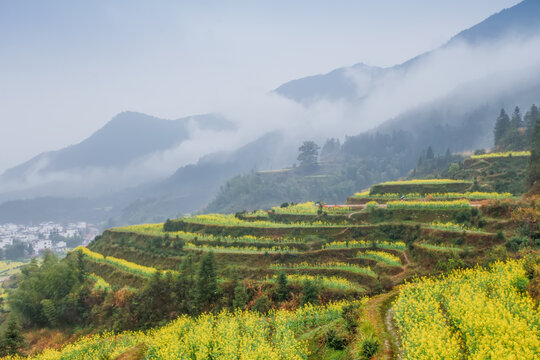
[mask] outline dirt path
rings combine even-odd
[[[374,330],[381,342],[382,350],[378,355],[373,358],[376,360],[389,360],[395,358],[394,354],[399,347],[397,340],[397,334],[394,330],[392,321],[393,317],[393,313],[388,314],[387,308],[399,292],[393,289],[392,291],[372,297],[368,302],[364,310],[364,316],[372,325]]]
[[[402,359],[401,345],[399,336],[398,331],[394,323],[394,310],[392,306],[386,311],[385,318],[385,325],[388,332],[393,346],[391,347],[394,349],[393,356],[394,359]]]

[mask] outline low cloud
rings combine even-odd
[[[240,147],[271,131],[284,131],[293,145],[312,138],[320,143],[331,137],[341,138],[374,128],[382,123],[403,113],[445,98],[455,102],[452,106],[463,111],[496,98],[503,92],[508,93],[539,81],[540,67],[540,37],[526,39],[508,38],[499,42],[481,46],[455,42],[417,60],[410,65],[377,71],[370,73],[352,68],[347,71],[348,76],[356,82],[358,99],[351,101],[332,101],[322,100],[306,106],[284,98],[274,93],[254,92],[240,92],[223,94],[216,104],[215,112],[222,114],[237,125],[235,130],[218,131],[202,129],[194,122],[190,123],[190,137],[175,148],[154,154],[118,169],[89,168],[58,172],[41,172],[45,162],[27,174],[26,182],[5,182],[0,185],[3,193],[14,193],[31,188],[40,189],[26,194],[55,191],[62,195],[89,195],[110,192],[168,176],[180,167],[197,162],[200,158],[208,154],[231,151]]]

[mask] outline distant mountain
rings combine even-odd
[[[290,81],[273,90],[279,95],[303,104],[309,104],[320,100],[337,101],[335,100],[360,101],[369,94],[372,89],[381,81],[385,80],[388,75],[396,71],[405,72],[416,63],[430,55],[442,49],[462,41],[475,45],[492,42],[511,36],[524,38],[540,34],[540,0],[527,0],[493,15],[476,25],[461,32],[440,48],[420,55],[401,64],[385,68],[370,66],[360,63],[352,66],[339,68],[324,74],[315,75]]]
[[[158,222],[175,217],[180,214],[192,213],[201,209],[214,198],[222,185],[228,179],[236,175],[264,169],[269,169],[289,165],[293,162],[297,144],[288,140],[282,132],[271,132],[233,151],[214,153],[203,157],[196,163],[181,167],[169,177],[134,187],[92,198],[42,197],[31,199],[8,201],[0,204],[0,223],[9,222],[27,223],[47,220],[61,222],[85,219],[87,221],[98,223],[106,227],[117,225],[133,224],[147,222]]]
[[[191,164],[180,168],[170,177],[151,186],[144,186],[137,190],[139,195],[134,202],[126,206],[116,220],[118,224],[128,224],[152,221],[160,221],[177,216],[179,214],[192,213],[202,208],[215,197],[220,187],[228,179],[236,175],[258,170],[269,169],[290,165],[294,160],[297,144],[288,140],[282,132],[271,132],[231,152],[217,153],[203,157],[195,164]]]
[[[117,115],[104,126],[82,142],[56,151],[45,152],[22,164],[7,170],[2,176],[3,180],[24,180],[25,176],[36,173],[41,174],[75,169],[124,167],[135,160],[153,153],[171,148],[178,145],[190,137],[190,123],[202,129],[225,130],[233,127],[232,123],[219,116],[210,114],[193,116],[174,120],[166,120],[135,112],[124,112]]]
[[[461,32],[449,41],[450,44],[456,41],[466,41],[470,43],[474,43],[499,40],[509,36],[515,35],[521,37],[525,37],[540,34],[540,1],[536,0],[526,0],[508,9],[505,9],[498,13],[491,16],[480,23],[468,29]]]
[[[370,66],[360,63],[349,67],[336,69],[326,74],[306,77],[288,82],[279,87],[274,91],[279,94],[300,103],[308,104],[320,100],[331,100],[333,101],[343,99],[350,101],[363,96],[370,90],[369,84],[373,79],[378,77],[384,70],[383,68]],[[364,89],[359,90],[357,83],[357,79],[362,79],[366,85]]]

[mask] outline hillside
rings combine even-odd
[[[535,340],[539,331],[531,324],[538,320],[538,263],[538,200],[521,199],[507,193],[473,191],[476,186],[488,190],[481,177],[477,181],[441,179],[391,181],[372,186],[369,192],[358,194],[365,200],[341,206],[320,205],[310,202],[234,214],[211,214],[173,219],[163,223],[138,225],[109,229],[86,248],[79,248],[60,263],[49,257],[31,273],[19,280],[24,291],[11,292],[7,301],[23,323],[54,329],[58,320],[75,327],[83,324],[90,333],[100,330],[136,330],[159,326],[159,330],[140,333],[108,334],[82,339],[60,351],[52,350],[35,359],[56,359],[62,356],[96,356],[100,354],[142,359],[168,359],[178,354],[192,354],[197,359],[212,353],[220,358],[237,357],[240,353],[250,359],[264,351],[264,358],[289,359],[390,359],[400,353],[407,359],[420,359],[418,352],[430,354],[429,360],[466,348],[478,354],[493,346],[502,354],[506,351],[525,359],[539,355]],[[481,326],[493,326],[491,334],[509,331],[532,334],[517,341],[501,342],[493,335],[476,333],[464,320],[481,298],[491,303]],[[497,176],[514,171],[516,163],[490,154],[463,161],[479,165],[497,158]],[[429,300],[435,294],[448,315],[459,323],[459,333],[474,334],[464,339],[442,324],[438,306]],[[501,325],[510,303],[519,303],[518,315],[507,328]],[[52,299],[54,315],[44,306],[41,314],[28,311],[36,300]],[[69,278],[72,288],[49,288],[46,283],[59,276],[58,280]],[[425,279],[419,284],[401,285],[415,277],[450,273],[450,277]],[[41,277],[44,283],[39,298],[29,292],[27,286]],[[80,295],[87,299],[78,311],[69,307]],[[421,327],[431,328],[436,337],[418,335]],[[526,261],[496,262],[526,256]],[[451,273],[454,269],[463,267],[471,269]],[[492,267],[472,269],[478,264]],[[65,298],[58,297],[59,291],[65,291]],[[440,291],[453,288],[451,293]]]

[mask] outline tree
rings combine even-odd
[[[320,148],[315,142],[311,141],[305,141],[299,148],[299,154],[297,159],[300,163],[300,166],[305,169],[314,169],[317,165],[318,153]]]
[[[429,146],[426,152],[426,159],[430,160],[435,158],[433,157],[435,157],[434,152],[431,146]]]
[[[238,308],[243,309],[245,306],[248,300],[248,295],[245,286],[240,282],[235,286],[234,291],[233,308],[237,309]]]
[[[341,146],[340,141],[337,139],[331,138],[326,141],[321,150],[320,155],[321,161],[331,161],[335,160],[338,156]]]
[[[449,159],[449,157],[450,159],[452,155],[450,149],[450,148],[447,148],[445,155],[445,158]]]
[[[17,288],[8,296],[8,303],[13,313],[18,315],[19,319],[25,323],[36,326],[44,325],[67,324],[81,323],[88,314],[84,299],[88,296],[84,286],[86,279],[86,273],[81,274],[76,257],[71,254],[60,262],[52,252],[45,252],[41,265],[36,261],[31,261],[29,265],[23,267]]]
[[[511,128],[513,129],[517,129],[521,127],[522,127],[522,118],[519,107],[517,105],[512,115],[511,122]]]
[[[18,241],[14,241],[12,245],[7,246],[4,250],[4,258],[7,260],[13,260],[20,259],[26,257],[31,254],[33,250],[30,244],[26,244],[22,242]]]
[[[537,106],[533,104],[530,109],[526,114],[524,120],[525,120],[525,124],[527,128],[526,135],[527,133],[527,139],[529,143],[532,141],[532,137],[534,128],[536,122],[540,121],[540,112]]]
[[[214,253],[209,251],[202,259],[198,271],[196,284],[197,304],[200,309],[209,309],[210,307],[217,298],[218,292],[217,277],[215,269]]]
[[[267,313],[271,306],[271,302],[267,295],[262,295],[256,299],[253,305],[253,309],[261,313]]]
[[[314,304],[318,303],[318,289],[316,285],[313,281],[307,280],[303,281],[302,291],[301,304],[304,305],[309,303]]]
[[[510,119],[503,108],[502,108],[499,116],[496,121],[495,126],[494,132],[495,142],[495,146],[498,147],[502,146],[502,142],[504,138],[507,134],[510,129]]]
[[[534,192],[539,192],[540,188],[540,119],[536,119],[531,136],[531,147],[530,145],[531,154],[527,170],[527,182],[528,188]]]
[[[195,276],[193,255],[190,253],[187,257],[183,259],[179,269],[179,273],[173,280],[173,289],[177,310],[179,312],[185,314],[194,314],[196,294],[193,290],[195,286]]]
[[[0,340],[0,356],[15,355],[18,353],[18,349],[22,346],[24,340],[21,334],[21,331],[18,324],[13,316],[11,316],[8,321],[4,332]]]
[[[289,296],[289,292],[287,276],[284,272],[280,272],[277,277],[277,289],[276,294],[278,301],[284,301],[288,300]]]

